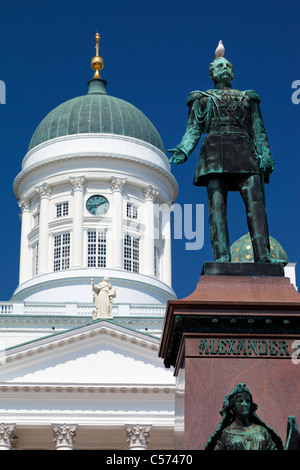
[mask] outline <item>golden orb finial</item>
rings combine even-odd
[[[99,56],[99,48],[100,34],[98,33],[97,32],[95,36],[96,40],[96,47],[95,45],[96,52],[96,56],[93,57],[91,61],[91,66],[94,71],[95,69],[95,73],[93,78],[101,78],[100,74],[99,72],[103,69],[104,65],[104,63],[103,58]]]

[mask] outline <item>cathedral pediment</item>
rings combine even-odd
[[[75,445],[77,449],[128,449],[126,425],[146,425],[151,427],[151,443],[156,448],[172,448],[173,442],[174,410],[174,378],[172,372],[165,369],[158,355],[159,340],[154,337],[128,329],[116,324],[112,321],[96,320],[89,324],[8,349],[1,357],[0,376],[1,415],[3,423],[13,423],[16,431],[18,449],[55,449],[51,433],[54,425],[72,424],[77,433]],[[26,429],[29,423],[30,432]]]
[[[158,355],[159,342],[157,338],[125,328],[110,321],[100,320],[91,323],[85,326],[70,330],[11,348],[2,353],[0,383],[35,384],[58,384],[99,386],[103,387],[108,386],[126,387],[136,384],[156,386],[173,386],[173,373],[165,369]]]

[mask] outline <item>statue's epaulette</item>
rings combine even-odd
[[[187,101],[187,105],[188,105],[193,101],[196,99],[200,99],[201,97],[205,96],[204,93],[198,90],[194,91],[192,91],[188,96]]]
[[[244,93],[247,95],[252,99],[258,102],[259,103],[261,101],[259,96],[257,92],[253,90],[246,90]]]

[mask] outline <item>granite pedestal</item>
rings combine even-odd
[[[226,394],[230,392],[238,382],[245,382],[258,406],[257,414],[285,441],[288,416],[294,415],[300,424],[300,345],[300,302],[300,295],[291,283],[289,278],[284,277],[283,267],[276,265],[265,266],[248,263],[237,265],[216,266],[217,263],[205,263],[196,290],[185,299],[168,301],[159,355],[163,358],[166,367],[173,367],[176,378],[176,390],[175,449],[202,450],[221,419],[219,412]]]

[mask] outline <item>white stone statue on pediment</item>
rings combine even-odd
[[[112,286],[110,282],[108,277],[104,277],[100,283],[95,285],[93,279],[91,279],[91,282],[93,290],[93,301],[95,305],[96,309],[93,310],[92,314],[93,320],[104,318],[113,318],[112,314],[112,310],[113,300],[116,296],[116,288]]]

